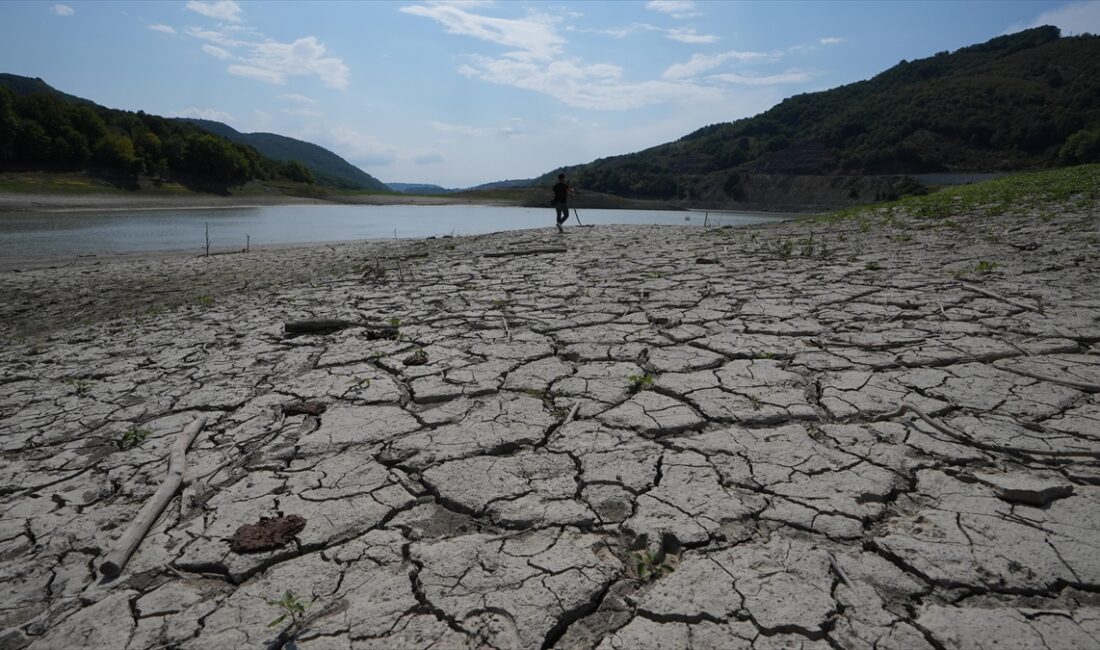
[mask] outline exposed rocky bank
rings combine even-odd
[[[691,227],[605,227],[406,242],[357,243],[206,258],[176,257],[4,272],[0,316],[12,336],[0,355],[0,576],[0,648],[235,648],[285,645],[295,635],[298,648],[916,648],[1097,647],[1100,643],[1100,262],[1096,244],[1100,209],[936,221],[794,222],[734,230]],[[163,478],[176,434],[200,415],[209,419],[187,456],[186,485],[113,582],[96,575],[103,558]],[[308,318],[335,318],[396,326],[400,334],[358,326],[288,338],[283,324]],[[265,518],[282,518],[283,528],[251,547],[231,537]],[[488,258],[484,252],[561,248],[564,252]]]

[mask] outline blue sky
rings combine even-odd
[[[715,1],[517,2],[172,2],[26,2],[0,1],[0,71],[42,78],[56,88],[111,107],[170,116],[208,117],[246,132],[267,131],[307,140],[328,148],[385,182],[429,182],[452,188],[536,175],[563,165],[583,163],[672,141],[702,126],[757,114],[789,96],[865,79],[898,62],[958,48],[1030,26],[1054,23],[1066,33],[1100,33],[1100,1],[1074,2],[900,2],[719,2]]]

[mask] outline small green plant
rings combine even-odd
[[[166,312],[167,308],[161,305],[153,304],[146,308],[144,312],[146,316],[154,317],[162,314]]]
[[[209,308],[215,306],[215,301],[213,297],[207,294],[203,294],[196,297],[195,302],[200,306],[205,308]]]
[[[876,262],[872,261],[866,263],[864,268],[869,271],[877,271],[882,270],[883,267]]]
[[[676,569],[668,561],[662,562],[652,553],[648,551],[630,553],[631,564],[637,579],[642,582],[647,582],[671,573]]]
[[[403,363],[407,366],[415,366],[426,365],[429,361],[428,353],[422,348],[417,348],[411,355],[404,359]]]
[[[84,395],[91,389],[94,384],[94,381],[85,379],[75,378],[67,378],[63,382],[73,388],[74,393],[78,395]]]
[[[643,375],[631,375],[627,378],[631,386],[637,390],[647,390],[653,387],[654,383],[654,379],[653,375],[647,373]]]
[[[975,271],[979,273],[985,274],[993,272],[999,265],[997,262],[984,260],[980,260],[976,266]]]
[[[396,328],[400,327],[402,323],[401,319],[397,317],[390,317],[387,322],[390,326]]]
[[[133,427],[129,429],[122,434],[118,441],[118,445],[121,450],[128,450],[139,446],[145,442],[152,433],[149,429]]]
[[[362,389],[366,389],[370,387],[371,383],[371,378],[356,378],[352,380],[352,384],[358,388]]]
[[[859,228],[862,233],[868,233],[871,229],[871,224],[870,220],[866,219],[861,219],[859,222]]]
[[[292,591],[286,591],[279,600],[269,601],[268,604],[278,608],[281,614],[270,623],[268,624],[268,628],[275,627],[290,618],[290,626],[293,630],[299,628],[303,622],[305,613],[309,606],[309,603],[303,603]]]
[[[491,303],[495,309],[502,309],[510,304],[510,300],[506,299],[495,299],[491,301]]]

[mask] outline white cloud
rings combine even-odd
[[[279,97],[299,104],[316,105],[316,100],[300,94],[284,94]]]
[[[737,61],[742,63],[769,62],[779,60],[781,54],[747,51],[743,52],[737,51],[729,51],[714,55],[694,54],[688,62],[675,64],[666,69],[662,75],[663,79],[686,79],[694,77],[703,72],[717,67],[728,61]]]
[[[1063,34],[1069,36],[1087,33],[1100,34],[1100,2],[1092,1],[1070,3],[1042,13],[1032,22],[1025,27],[1013,27],[1007,33],[1018,31],[1021,29],[1046,25],[1052,25],[1060,28]]]
[[[696,30],[692,28],[681,28],[677,29],[671,29],[666,32],[667,37],[680,42],[694,44],[706,44],[716,42],[719,37],[711,35],[703,35],[697,34]]]
[[[470,136],[479,137],[490,135],[494,133],[494,129],[483,127],[475,127],[466,125],[451,124],[437,121],[433,121],[429,123],[435,130],[442,133],[466,135]]]
[[[231,115],[225,112],[209,108],[190,107],[180,111],[169,113],[169,117],[186,117],[203,119],[223,122],[227,123],[233,119]]]
[[[688,82],[652,80],[624,81],[621,66],[607,63],[587,63],[577,58],[560,58],[565,40],[554,31],[555,20],[532,12],[525,20],[499,19],[471,14],[450,5],[435,4],[402,7],[402,12],[431,18],[441,23],[448,32],[469,36],[512,48],[497,57],[474,54],[468,55],[468,63],[459,67],[458,72],[471,78],[545,94],[573,107],[600,110],[624,110],[656,103],[676,101],[713,101],[721,96],[716,90]]]
[[[287,44],[269,39],[259,42],[240,41],[223,31],[211,31],[192,27],[187,30],[189,35],[216,45],[216,47],[204,43],[203,50],[221,59],[234,58],[241,62],[227,67],[228,73],[280,85],[285,84],[289,76],[317,76],[328,86],[335,88],[346,88],[349,83],[350,70],[340,58],[330,56],[325,46],[314,36],[303,37]]]
[[[326,47],[312,36],[297,39],[291,43],[281,43],[269,40],[254,46],[251,54],[247,59],[250,65],[275,73],[283,80],[278,83],[284,83],[287,76],[301,76],[316,75],[327,85],[334,88],[344,88],[348,86],[350,70],[339,58],[328,56]]]
[[[74,14],[75,10],[71,7],[67,5],[61,4],[55,4],[50,7],[50,11],[56,15],[61,16],[70,16]]]
[[[204,52],[222,60],[230,58],[232,55],[227,50],[210,44],[203,44],[202,49]]]
[[[646,3],[646,8],[655,11],[667,14],[675,18],[685,18],[700,15],[696,8],[695,3],[691,0],[651,0]]]
[[[496,136],[511,137],[523,134],[525,131],[523,119],[515,118],[505,125],[500,127],[479,127],[435,121],[429,123],[439,133],[464,135],[475,137]]]
[[[231,74],[253,79],[271,84],[280,85],[286,83],[286,77],[275,71],[249,65],[233,64],[228,67],[227,71]]]
[[[205,30],[195,27],[188,27],[187,34],[195,38],[213,43],[224,48],[236,48],[248,45],[248,43],[232,37],[222,31]]]
[[[176,30],[172,27],[168,25],[162,24],[153,24],[148,26],[149,29],[160,32],[171,34],[176,34]]]
[[[236,23],[241,22],[241,8],[237,3],[232,0],[217,0],[211,1],[195,0],[191,0],[185,4],[185,8],[205,16],[232,23]]]
[[[771,75],[753,76],[734,73],[727,73],[711,75],[707,78],[732,84],[756,86],[765,86],[794,83],[802,83],[812,79],[813,74],[807,71],[792,68],[780,73]]]
[[[839,37],[825,37],[820,39],[819,43],[826,46],[831,45],[839,44],[844,42],[844,39]]]
[[[584,65],[574,60],[558,60],[547,65],[505,58],[473,57],[474,64],[459,69],[463,74],[491,82],[539,92],[555,98],[572,107],[599,110],[625,110],[663,102],[715,101],[720,95],[712,89],[689,83],[674,81],[656,81],[629,82],[621,80],[622,70],[617,66],[606,64]]]
[[[468,36],[516,49],[508,55],[519,58],[549,59],[560,52],[565,41],[552,28],[557,19],[535,12],[530,13],[527,19],[522,20],[498,18],[469,13],[452,4],[432,4],[401,7],[401,12],[430,18],[442,24],[448,33]]]

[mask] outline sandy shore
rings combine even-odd
[[[1094,647],[1100,631],[1100,255],[1095,244],[1100,208],[1054,208],[1043,213],[925,220],[882,214],[868,222],[788,222],[740,229],[628,226],[522,231],[452,239],[343,243],[203,258],[177,255],[91,261],[0,274],[0,317],[7,341],[0,355],[2,648],[284,647],[295,636],[300,648],[861,648]],[[102,581],[95,570],[166,474],[168,451],[180,430],[200,416],[207,422],[187,456],[187,487],[169,505],[117,579]],[[329,317],[371,325],[288,338],[285,322]]]

